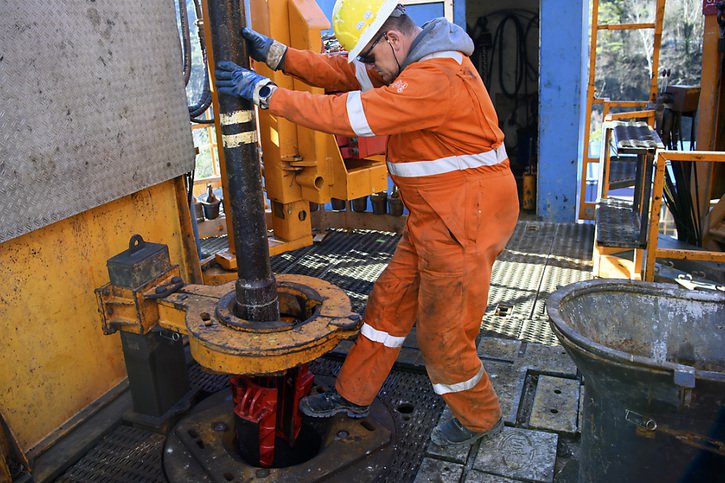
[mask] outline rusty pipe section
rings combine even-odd
[[[276,285],[270,264],[262,186],[260,171],[255,119],[252,102],[232,96],[219,96],[219,112],[224,149],[224,156],[228,186],[225,208],[231,212],[234,242],[236,251],[238,278],[235,285],[236,302],[234,313],[240,318],[252,321],[275,321],[280,319]],[[240,28],[246,24],[243,8],[244,3],[237,0],[209,0],[208,5],[213,52],[215,61],[228,60],[245,67],[249,67],[248,54]]]

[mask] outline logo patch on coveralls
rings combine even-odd
[[[396,93],[402,93],[408,86],[409,85],[405,82],[400,80],[396,80],[391,86],[393,88],[398,92]]]

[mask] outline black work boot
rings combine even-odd
[[[488,439],[500,433],[503,428],[503,420],[501,417],[492,428],[487,431],[481,432],[474,432],[467,429],[454,417],[447,421],[439,423],[433,430],[430,437],[433,443],[439,446],[446,447],[444,446],[470,445],[477,441]]]
[[[347,416],[353,418],[363,418],[367,416],[369,412],[369,406],[359,406],[343,398],[335,389],[323,393],[308,396],[301,399],[299,407],[303,414],[312,417],[322,418],[326,417],[330,417],[336,414],[346,412]]]

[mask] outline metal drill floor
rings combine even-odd
[[[581,224],[560,224],[521,220],[506,248],[496,262],[493,269],[487,310],[482,323],[483,334],[546,344],[558,344],[549,327],[544,305],[546,298],[560,286],[591,278],[594,226]],[[320,278],[339,286],[349,295],[354,310],[362,314],[373,283],[384,269],[392,255],[399,239],[399,235],[381,232],[360,230],[351,232],[332,230],[320,243],[272,257],[271,262],[273,272],[307,275]],[[226,248],[226,237],[202,240],[202,252],[211,253]]]
[[[590,278],[593,226],[522,221],[494,267],[488,309],[483,320],[479,352],[500,400],[506,426],[502,435],[492,441],[461,450],[439,448],[428,441],[430,431],[440,419],[450,417],[442,401],[432,391],[413,334],[406,341],[397,363],[378,396],[394,415],[395,433],[392,459],[383,472],[370,481],[403,482],[573,481],[579,441],[579,414],[583,388],[575,366],[551,333],[544,310],[545,299],[559,286]],[[393,234],[367,231],[332,231],[321,243],[271,258],[275,273],[296,273],[318,277],[342,287],[352,299],[354,310],[362,312],[373,282],[386,266],[399,237]],[[143,481],[166,481],[161,462],[165,436],[131,427],[121,422],[99,440],[90,451],[68,469],[57,481],[69,482],[102,481],[112,482]],[[312,371],[319,376],[335,376],[351,343],[346,341],[326,357],[312,363]],[[205,373],[194,363],[189,369],[192,384],[207,394],[227,388],[226,377]]]

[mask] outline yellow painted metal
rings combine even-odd
[[[523,183],[522,210],[534,210],[536,206],[536,178],[535,174],[531,173],[525,173],[523,176]]]
[[[656,29],[656,23],[632,23],[630,24],[600,24],[598,28],[600,30],[626,30],[649,29]]]
[[[408,215],[396,216],[384,214],[376,214],[369,212],[356,212],[351,210],[339,211],[324,211],[320,210],[312,213],[312,220],[313,226],[317,231],[324,232],[332,228],[347,230],[363,229],[402,234]]]
[[[616,113],[611,113],[607,116],[607,120],[644,120],[650,127],[654,127],[655,117],[656,110],[645,110],[635,111]]]
[[[27,457],[23,451],[19,448],[16,438],[12,430],[8,425],[1,411],[0,412],[0,482],[9,482],[13,481],[13,474],[21,471],[29,474],[32,470]]]
[[[301,187],[295,180],[297,170],[290,168],[289,163],[301,159],[297,138],[297,126],[288,120],[271,115],[268,111],[259,112],[260,138],[265,160],[264,172],[266,189],[270,198],[284,204],[302,200]],[[278,0],[273,2],[263,1],[250,1],[250,14],[253,28],[258,31],[287,45],[291,45],[288,0]],[[284,74],[280,71],[272,71],[263,62],[255,62],[254,67],[257,72],[272,79],[278,86],[289,89],[295,89],[293,78]],[[318,37],[318,44],[315,48],[319,51],[321,47],[321,41]],[[306,46],[296,46],[300,48],[306,48]],[[323,92],[319,89],[313,92]]]
[[[128,241],[133,234],[140,233],[145,239],[168,244],[172,262],[180,263],[185,281],[194,277],[188,267],[198,263],[195,252],[188,253],[179,213],[176,180],[171,180],[0,244],[0,277],[3,281],[3,289],[0,293],[0,330],[4,337],[0,354],[0,405],[23,450],[29,450],[57,427],[119,383],[126,375],[118,337],[103,337],[93,290],[109,281],[105,261],[128,247]]]
[[[188,335],[192,356],[204,367],[215,372],[233,374],[274,374],[314,360],[335,347],[342,339],[353,336],[362,321],[358,315],[352,313],[349,298],[342,290],[325,281],[300,275],[281,274],[277,276],[278,291],[282,320],[274,322],[250,322],[235,318],[225,305],[234,301],[234,282],[216,286],[193,285],[185,287],[177,293],[159,301],[160,327]],[[293,318],[304,322],[293,324]]]
[[[657,258],[667,258],[687,260],[700,260],[718,262],[725,262],[725,253],[702,250],[692,250],[658,249],[658,236],[664,186],[664,181],[666,166],[669,161],[693,162],[725,163],[725,152],[691,151],[687,152],[667,151],[660,151],[657,156],[655,163],[655,173],[652,202],[649,221],[649,228],[645,261],[645,280],[650,281],[654,280],[655,263]],[[706,193],[709,199],[710,193]]]
[[[580,168],[581,178],[579,190],[579,208],[578,219],[593,220],[595,215],[595,204],[586,200],[587,176],[589,163],[599,163],[599,158],[589,156],[589,145],[591,137],[591,116],[594,104],[603,104],[603,114],[604,118],[612,107],[623,108],[633,108],[642,107],[655,102],[657,94],[657,83],[662,32],[666,0],[656,0],[655,23],[609,24],[599,24],[599,0],[593,0],[592,9],[589,61],[589,77],[588,81],[583,150],[580,162]],[[654,34],[652,60],[652,74],[650,80],[648,100],[644,101],[611,100],[597,97],[595,88],[596,74],[596,55],[598,40],[598,32],[608,30],[637,30],[640,29],[654,29]]]
[[[721,79],[721,54],[718,47],[720,36],[720,31],[717,21],[717,15],[706,15],[705,20],[702,54],[701,90],[698,106],[696,140],[697,148],[703,150],[713,150],[720,149],[717,145],[717,126],[720,82],[725,82],[725,79]],[[700,212],[701,219],[706,214],[709,207],[709,198],[705,198],[705,190],[715,193],[721,192],[721,186],[725,177],[725,167],[721,166],[714,167],[710,165],[696,165],[698,179],[706,181],[700,184],[699,200],[701,201]]]
[[[148,297],[154,295],[157,287],[173,285],[172,278],[180,276],[179,266],[172,266],[167,272],[148,282],[142,287],[137,290],[133,290],[108,284],[96,290],[96,294],[104,333],[111,334],[119,330],[139,334],[146,334],[159,323],[158,307],[155,298]]]
[[[304,200],[300,200],[295,202],[284,204],[272,201],[271,218],[275,237],[284,240],[295,241],[293,240],[307,239],[309,245],[312,243],[311,237],[310,208],[309,202]]]

